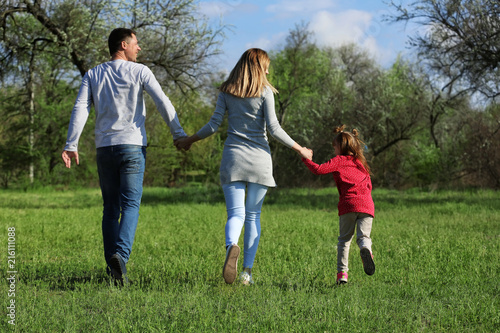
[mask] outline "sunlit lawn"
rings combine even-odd
[[[271,189],[262,212],[262,237],[254,268],[255,286],[226,285],[221,276],[224,253],[224,226],[226,216],[222,193],[218,187],[174,189],[146,188],[135,243],[128,268],[132,286],[120,289],[110,284],[105,274],[100,230],[101,202],[99,189],[64,190],[10,191],[0,191],[0,219],[2,227],[2,278],[7,278],[7,228],[15,228],[15,269],[18,273],[13,298],[5,288],[0,297],[2,321],[0,328],[23,332],[198,332],[203,331],[226,332],[232,331],[317,332],[491,332],[500,331],[500,198],[498,192],[488,191],[438,192],[377,190],[373,193],[376,209],[372,238],[377,271],[372,277],[364,274],[355,241],[351,246],[349,284],[336,287],[336,249],[338,226],[336,189]],[[15,299],[15,326],[10,325],[7,306]]]

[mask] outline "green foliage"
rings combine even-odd
[[[10,184],[17,186],[30,186],[27,178],[29,161],[32,160],[34,164],[36,184],[66,184],[71,183],[96,184],[95,177],[92,173],[95,169],[95,147],[93,137],[94,118],[90,116],[79,145],[80,153],[80,166],[72,169],[73,175],[63,169],[61,162],[61,153],[65,143],[67,129],[75,95],[75,89],[62,81],[55,81],[55,86],[47,85],[37,87],[34,104],[36,109],[32,126],[28,121],[27,113],[23,105],[25,101],[22,91],[9,89],[5,91],[3,99],[4,103],[3,115],[8,119],[2,130],[5,139],[0,142],[0,148],[2,152],[0,156],[2,175],[2,186],[8,188]],[[31,154],[30,146],[28,140],[30,128],[33,128],[33,149]]]
[[[81,78],[88,69],[108,59],[107,37],[110,31],[118,26],[131,27],[136,31],[143,51],[139,60],[152,68],[162,85],[170,90],[178,90],[185,94],[202,95],[200,85],[209,75],[208,59],[219,53],[219,46],[224,34],[225,26],[209,26],[206,19],[192,14],[196,10],[194,0],[170,1],[166,3],[127,1],[92,1],[84,3],[66,0],[44,2],[21,2],[17,4],[6,2],[0,3],[0,76],[2,89],[0,115],[9,119],[0,129],[0,150],[1,186],[31,184],[26,179],[31,164],[35,172],[33,184],[66,184],[78,182],[82,184],[95,184],[96,180],[92,130],[95,121],[90,116],[79,146],[82,164],[70,171],[61,169],[60,153],[63,148],[70,114]],[[154,176],[146,175],[147,181],[157,185],[172,184],[179,182],[186,159],[183,154],[176,152],[164,131],[156,130],[159,120],[151,116],[152,132],[151,154],[158,157],[151,159]]]
[[[9,3],[1,3],[0,48],[1,67],[0,114],[4,120],[0,127],[0,187],[26,187],[52,184],[69,185],[97,185],[93,130],[95,118],[91,114],[80,140],[80,165],[67,171],[61,164],[60,155],[80,77],[89,68],[108,59],[106,37],[113,25],[131,26],[136,29],[143,52],[139,60],[152,68],[175,106],[182,124],[188,134],[194,134],[210,119],[217,95],[214,84],[224,79],[207,60],[219,52],[218,46],[224,35],[224,26],[210,27],[204,19],[192,15],[195,3],[191,0],[161,2],[93,1],[86,3],[57,0],[30,7],[25,1],[15,7]],[[382,68],[362,49],[355,45],[345,45],[332,49],[317,46],[305,23],[290,31],[284,48],[271,51],[270,82],[280,91],[276,96],[276,112],[281,125],[299,144],[313,149],[315,162],[322,163],[333,157],[332,140],[334,127],[343,124],[358,129],[367,147],[366,155],[372,168],[374,186],[390,188],[474,186],[500,188],[498,104],[494,100],[471,108],[471,96],[454,88],[471,77],[455,77],[428,67],[398,58],[390,68]],[[227,126],[226,121],[216,134],[196,144],[186,153],[175,149],[168,129],[151,101],[147,99],[148,157],[144,184],[159,186],[219,184],[219,167]],[[273,157],[274,175],[279,186],[331,186],[331,175],[318,177],[309,173],[295,153],[269,137]],[[476,11],[479,7],[445,6],[451,1],[424,1],[422,7],[414,8],[417,16],[430,9],[429,4],[434,3],[441,12],[459,14],[464,7]],[[34,168],[34,183],[29,184],[30,163]],[[493,20],[478,25],[480,32]],[[491,81],[494,73],[484,78]]]
[[[16,327],[7,324],[6,307],[0,312],[4,317],[0,325],[0,330],[18,332],[79,332],[83,331],[166,332],[241,331],[264,332],[374,332],[382,330],[392,332],[496,332],[500,327],[498,269],[500,254],[498,193],[486,190],[424,192],[419,190],[403,191],[378,190],[373,193],[376,211],[372,234],[376,271],[373,276],[365,276],[355,241],[351,245],[349,264],[349,284],[339,287],[335,285],[338,224],[336,205],[338,197],[335,189],[270,190],[262,211],[262,235],[253,271],[255,286],[225,285],[221,274],[224,257],[224,227],[226,215],[221,188],[178,189],[146,188],[132,256],[127,266],[133,285],[122,289],[114,287],[106,277],[100,224],[102,211],[99,189],[57,191],[49,189],[22,191],[0,191],[0,222],[3,239],[7,242],[7,227],[14,227],[16,244]],[[0,303],[8,304],[8,292],[0,293]],[[0,278],[7,279],[7,270],[2,269]],[[6,250],[0,259],[6,263]]]
[[[353,45],[348,45],[335,49],[320,49],[310,42],[310,36],[306,34],[302,39],[291,39],[282,51],[273,55],[271,79],[275,79],[280,92],[277,103],[281,111],[282,124],[286,131],[300,144],[313,149],[315,153],[314,161],[324,163],[333,156],[332,142],[334,128],[344,123],[360,131],[368,149],[368,155],[373,165],[376,185],[394,186],[402,184],[401,178],[388,179],[399,173],[400,164],[393,161],[400,158],[395,152],[396,146],[410,140],[425,127],[424,116],[429,104],[422,81],[415,75],[410,66],[402,61],[398,61],[388,70],[381,70],[364,51]],[[331,183],[331,176],[315,178],[309,174],[304,175],[304,168],[295,155],[274,145],[275,174],[280,183],[293,184]],[[290,33],[295,36],[306,33],[299,31]]]
[[[493,100],[499,96],[499,74],[497,69],[500,59],[497,48],[500,42],[500,9],[497,0],[422,0],[403,4],[399,2],[390,1],[390,6],[397,11],[389,18],[394,21],[412,22],[424,26],[421,32],[410,37],[409,45],[413,47],[432,72],[439,73],[441,80],[445,80],[445,89],[448,85],[455,93],[462,93],[470,91],[479,93]]]
[[[500,105],[492,105],[483,112],[465,115],[464,135],[467,140],[462,141],[461,149],[463,158],[461,159],[465,165],[464,171],[466,182],[478,186],[492,188],[500,188]]]
[[[417,145],[411,149],[406,160],[407,165],[406,166],[409,180],[419,185],[424,184],[431,184],[436,183],[441,179],[443,171],[439,169],[442,165],[440,158],[441,154],[441,150],[433,145]]]
[[[168,128],[153,104],[149,102],[147,123],[148,141],[147,165],[144,184],[158,186],[177,186],[185,184],[194,185],[205,183],[219,184],[219,168],[223,145],[223,138],[227,129],[227,123],[222,126],[218,133],[196,144],[188,151],[178,151],[174,148],[172,137]],[[213,112],[213,107],[205,102],[199,94],[193,93],[182,94],[179,90],[172,90],[169,96],[177,111],[181,124],[188,135],[195,134],[210,118]]]

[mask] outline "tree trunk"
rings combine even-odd
[[[33,154],[34,150],[34,137],[35,113],[34,100],[35,96],[34,89],[34,71],[35,49],[35,45],[33,45],[32,53],[29,66],[29,75],[27,84],[29,112],[29,178],[30,184],[34,184],[34,158]]]

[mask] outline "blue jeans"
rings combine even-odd
[[[248,268],[252,268],[256,254],[261,234],[260,217],[262,205],[268,188],[266,186],[254,183],[240,182],[233,182],[222,186],[224,192],[228,219],[225,227],[226,241],[226,246],[233,244],[237,244],[243,227],[245,225],[244,240],[244,254],[243,267]],[[245,191],[247,195],[245,202]]]
[[[138,222],[140,205],[142,196],[146,154],[146,147],[134,145],[117,145],[115,146],[102,147],[97,149],[97,162],[99,178],[103,201],[103,208],[102,229],[105,259],[108,264],[111,255],[118,253],[127,263],[130,255]]]

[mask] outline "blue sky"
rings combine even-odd
[[[347,42],[354,42],[368,51],[377,62],[383,66],[390,66],[399,54],[407,55],[410,51],[406,47],[407,36],[415,33],[403,24],[386,23],[382,17],[394,11],[381,0],[199,0],[199,12],[207,17],[213,22],[220,22],[231,26],[232,31],[227,31],[227,36],[222,48],[224,55],[220,57],[221,68],[230,70],[244,51],[252,47],[258,47],[268,51],[280,49],[284,44],[289,31],[302,22],[309,23],[309,27],[314,33],[317,44],[335,47]]]

